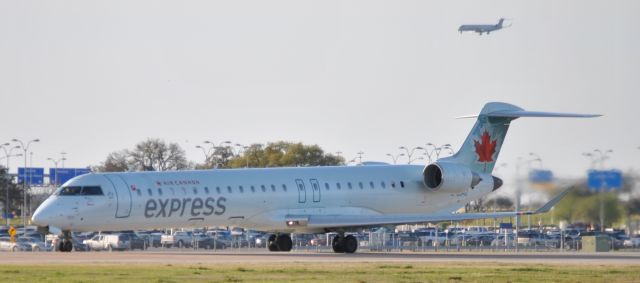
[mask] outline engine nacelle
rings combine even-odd
[[[437,191],[444,191],[452,193],[461,193],[476,187],[483,179],[479,174],[474,172],[466,166],[460,164],[443,162],[441,163],[434,163],[427,166],[423,172],[423,179],[424,183],[430,190]],[[491,180],[490,176],[486,181]]]

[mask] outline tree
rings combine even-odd
[[[155,171],[180,170],[190,168],[191,164],[187,161],[184,150],[176,143],[167,144],[164,140],[150,138],[135,145],[134,149],[130,150],[122,150],[110,153],[102,164],[94,168],[96,171],[105,172],[142,171]]]
[[[129,171],[129,163],[128,158],[129,154],[127,150],[122,150],[114,152],[109,154],[104,162],[94,171],[107,172],[122,172]]]
[[[3,205],[2,215],[4,213],[7,202],[6,195],[7,189],[9,192],[9,207],[15,210],[22,206],[22,201],[23,201],[21,189],[17,185],[13,183],[9,174],[8,173],[6,168],[0,166],[0,199]]]
[[[242,153],[231,158],[225,166],[231,168],[254,167],[284,167],[288,166],[295,167],[318,166],[328,166],[344,164],[344,158],[330,154],[326,154],[318,145],[305,145],[301,143],[296,143],[280,141],[278,142],[270,143],[263,147],[261,144],[254,144],[246,148]]]
[[[134,170],[153,171],[179,170],[188,168],[188,163],[186,159],[184,150],[177,143],[172,143],[168,144],[161,139],[151,139],[138,143],[130,153],[129,151],[130,165]]]

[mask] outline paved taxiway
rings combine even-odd
[[[272,263],[314,262],[323,263],[349,262],[353,263],[362,262],[396,262],[400,263],[419,262],[432,262],[437,263],[458,262],[534,263],[543,264],[590,265],[640,265],[640,253],[551,253],[546,252],[526,253],[506,253],[490,252],[486,253],[472,252],[390,253],[372,253],[364,252],[353,254],[344,254],[305,252],[279,253],[263,252],[235,252],[175,251],[148,251],[144,252],[81,252],[61,253],[57,252],[35,253],[1,253],[0,264],[230,264],[247,263],[251,264]]]

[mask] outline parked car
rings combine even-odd
[[[494,240],[494,236],[487,234],[476,234],[466,239],[466,246],[490,246],[493,240]]]
[[[45,243],[38,238],[28,237],[20,237],[15,240],[19,243],[23,243],[27,244],[31,246],[31,251],[48,251],[51,249]]]
[[[210,236],[206,234],[195,234],[191,246],[196,247],[202,249],[226,249],[226,244],[221,241],[219,241]]]
[[[193,233],[190,231],[178,231],[171,235],[161,235],[161,245],[164,247],[176,247],[181,248],[190,246],[193,239]]]
[[[640,235],[636,235],[625,240],[623,244],[625,246],[623,247],[635,248],[640,247]]]
[[[145,250],[148,246],[148,245],[144,238],[141,237],[134,233],[122,233],[120,234],[121,240],[126,241],[128,240],[130,242],[130,246],[129,249],[132,250],[136,249]]]
[[[22,242],[12,242],[10,241],[10,237],[0,237],[0,250],[7,251],[15,252],[20,251],[30,251],[32,250],[32,246],[30,244]]]
[[[84,240],[83,243],[87,245],[89,250],[106,250],[110,251],[117,250],[127,250],[131,248],[130,241],[130,237],[123,234],[99,234],[88,240]]]

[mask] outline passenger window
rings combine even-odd
[[[81,192],[81,187],[65,187],[60,191],[60,195],[79,195]]]
[[[149,187],[148,191],[148,195],[150,196],[154,195],[152,193],[152,191]]]
[[[221,190],[219,186],[217,186],[216,189],[217,194],[220,194],[221,192]]]
[[[209,188],[207,187],[205,187],[205,192],[207,195],[210,194]]]
[[[184,195],[187,195],[187,191],[186,188],[182,187],[181,188],[182,190]]]
[[[386,187],[386,185],[384,181],[381,181],[381,186],[384,190]]]
[[[137,194],[138,196],[142,196],[142,194],[141,190],[137,190]]]
[[[284,183],[282,186],[283,191],[286,192],[287,191],[287,187]]]
[[[276,190],[275,184],[274,186],[272,183],[271,188],[274,193]]]
[[[265,185],[261,185],[261,188],[262,192],[266,192],[266,188]]]
[[[371,189],[374,189],[374,183],[375,182],[371,181],[369,183]]]
[[[338,181],[336,184],[337,189],[340,190],[341,190],[341,185]]]
[[[100,186],[86,186],[82,188],[82,190],[81,194],[84,195],[103,195],[103,193]]]
[[[325,189],[328,190],[330,189],[330,185],[327,183],[325,183]]]
[[[391,187],[394,188],[396,187],[395,184],[396,183],[392,181],[391,183]]]
[[[242,193],[244,192],[243,187],[244,186],[239,186],[239,192]]]
[[[362,182],[359,182],[358,185],[360,189],[363,189],[364,187]]]
[[[161,188],[158,188],[157,191],[158,191],[158,195],[161,196],[162,196],[162,192]]]
[[[232,193],[232,189],[231,186],[227,186],[227,189],[229,193]]]
[[[197,195],[198,191],[197,193],[197,188],[195,187],[194,186],[193,191],[194,195]]]
[[[253,193],[257,192],[255,190],[255,186],[252,185],[250,188],[251,188],[252,193]]]
[[[349,182],[347,183],[348,189],[352,189],[352,185],[351,182]]]
[[[403,189],[405,186],[403,181],[400,181],[400,184]]]

